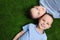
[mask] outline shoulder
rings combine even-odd
[[[36,24],[30,23],[28,24],[30,25],[34,25]]]
[[[30,24],[25,24],[27,25],[23,26],[23,29],[31,29],[36,27],[36,25],[32,23],[28,23]]]
[[[31,27],[36,27],[36,25],[32,23],[27,24]]]

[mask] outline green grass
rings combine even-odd
[[[48,40],[60,40],[60,26],[59,22],[60,24],[60,19],[54,19],[54,21],[51,28],[48,30],[46,30],[47,36],[48,36]]]
[[[32,20],[28,18],[26,14],[29,12],[27,12],[32,6],[37,5],[38,5],[38,0],[0,0],[0,40],[12,40],[15,35],[20,31],[21,31],[22,25],[24,25],[24,24],[32,22]],[[54,19],[54,22],[51,29],[47,30],[46,31],[48,38],[48,40],[60,40],[60,24],[59,26],[60,19]]]

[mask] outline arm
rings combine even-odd
[[[18,40],[18,38],[22,36],[24,33],[24,31],[22,31],[18,33],[13,39],[14,40]]]
[[[29,27],[28,23],[27,25],[23,26],[23,31],[19,32],[13,39],[14,40],[18,40],[18,38],[22,36],[28,29],[28,25]]]

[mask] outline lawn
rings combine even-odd
[[[38,5],[38,0],[0,0],[0,40],[12,40],[15,35],[20,31],[22,30],[22,26],[26,24],[27,23],[33,22],[33,20],[31,18],[30,20],[28,16],[27,13],[28,15],[28,10],[33,6]],[[54,21],[52,27],[48,30],[46,30],[47,36],[48,36],[48,40],[60,40],[60,26],[59,22],[60,24],[60,19],[54,19]]]

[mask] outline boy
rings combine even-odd
[[[13,40],[18,40],[16,39],[21,40],[47,40],[47,37],[45,32],[43,31],[50,28],[53,21],[53,17],[49,14],[45,13],[45,14],[41,16],[38,20],[38,24],[36,25],[31,23],[24,26],[23,27],[23,31],[19,32]]]

